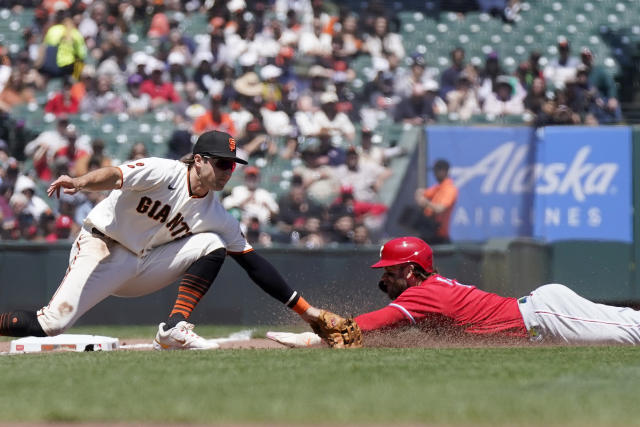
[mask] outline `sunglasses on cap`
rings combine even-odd
[[[213,157],[205,155],[201,156],[206,159],[210,159],[213,166],[221,170],[226,171],[230,171],[228,170],[234,171],[236,166],[236,162],[234,160],[230,159]]]

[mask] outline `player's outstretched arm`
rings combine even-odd
[[[302,319],[309,323],[314,332],[332,347],[342,348],[347,347],[362,347],[362,335],[358,326],[352,319],[346,319],[331,312],[314,307],[304,300],[297,292],[293,291],[271,263],[254,251],[240,254],[228,253],[249,275],[253,281],[271,296],[285,304],[299,314]]]
[[[55,194],[59,198],[61,189],[65,194],[74,194],[81,190],[90,191],[103,191],[116,189],[121,187],[122,183],[122,174],[119,168],[110,166],[98,169],[90,172],[80,177],[73,178],[64,174],[51,183],[47,191],[48,196],[51,197]]]

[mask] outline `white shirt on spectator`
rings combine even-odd
[[[366,35],[364,42],[365,49],[369,52],[371,56],[380,57],[384,56],[382,51],[388,52],[392,52],[400,59],[404,58],[405,54],[402,38],[399,34],[393,33],[387,33],[383,39],[372,35]]]
[[[67,145],[68,145],[68,140],[56,130],[49,130],[43,132],[25,146],[24,152],[27,157],[35,157],[37,152],[40,152],[38,158],[41,154],[45,154],[48,162],[52,162],[55,154],[59,149]]]
[[[277,202],[271,193],[265,189],[259,188],[252,192],[244,185],[233,187],[233,189],[230,195],[223,199],[222,203],[225,209],[238,208],[242,210],[242,219],[244,223],[254,217],[258,219],[261,225],[266,225],[270,223],[272,214],[277,214],[280,210]]]
[[[311,111],[297,111],[294,115],[295,122],[302,136],[310,136],[317,135],[320,129],[316,124],[314,120],[314,113]]]
[[[329,119],[327,115],[321,110],[314,113],[313,120],[314,124],[320,132],[324,129],[328,130],[332,137],[341,137],[352,141],[355,136],[355,127],[347,115],[341,112],[337,113],[333,120]]]
[[[354,171],[350,170],[345,163],[335,168],[335,175],[340,181],[342,187],[351,187],[353,192],[354,200],[372,203],[379,202],[379,195],[373,188],[381,175],[385,173],[387,169],[373,162],[360,158],[358,162],[358,170]]]
[[[234,124],[236,131],[236,139],[243,137],[246,133],[246,126],[253,118],[253,114],[246,110],[247,109],[243,109],[238,111],[230,111],[229,115]]]
[[[330,55],[332,50],[331,41],[331,36],[323,32],[318,38],[313,31],[308,30],[301,33],[298,46],[300,53],[304,55],[315,55],[317,56]]]
[[[548,65],[544,68],[543,73],[544,78],[552,83],[554,87],[560,89],[564,88],[567,81],[575,77],[577,70],[577,68],[581,61],[574,57],[569,57],[566,64],[560,64],[558,58],[551,60]]]
[[[507,101],[502,101],[497,98],[496,94],[492,92],[485,101],[483,107],[483,113],[490,115],[500,116],[501,115],[512,115],[524,113],[524,107],[522,99],[512,96]]]
[[[99,28],[97,24],[89,15],[83,18],[78,27],[78,30],[85,39],[90,38],[96,38],[99,32]]]
[[[125,104],[127,111],[131,114],[141,114],[146,112],[150,110],[151,104],[151,99],[150,95],[146,93],[142,93],[136,98],[132,93],[128,92],[123,95],[123,100]]]

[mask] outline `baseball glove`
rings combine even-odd
[[[357,323],[351,318],[344,318],[334,313],[322,309],[320,316],[309,323],[314,332],[319,336],[333,348],[351,348],[362,347],[362,333]]]

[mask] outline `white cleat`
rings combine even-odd
[[[312,332],[297,333],[281,332],[267,331],[266,336],[267,338],[289,347],[309,347],[321,345],[322,340],[319,336]]]
[[[181,321],[174,327],[166,331],[164,329],[165,322],[160,323],[156,336],[153,342],[153,348],[156,350],[198,350],[215,349],[220,346],[216,343],[205,339],[193,332],[194,325],[185,321]]]

